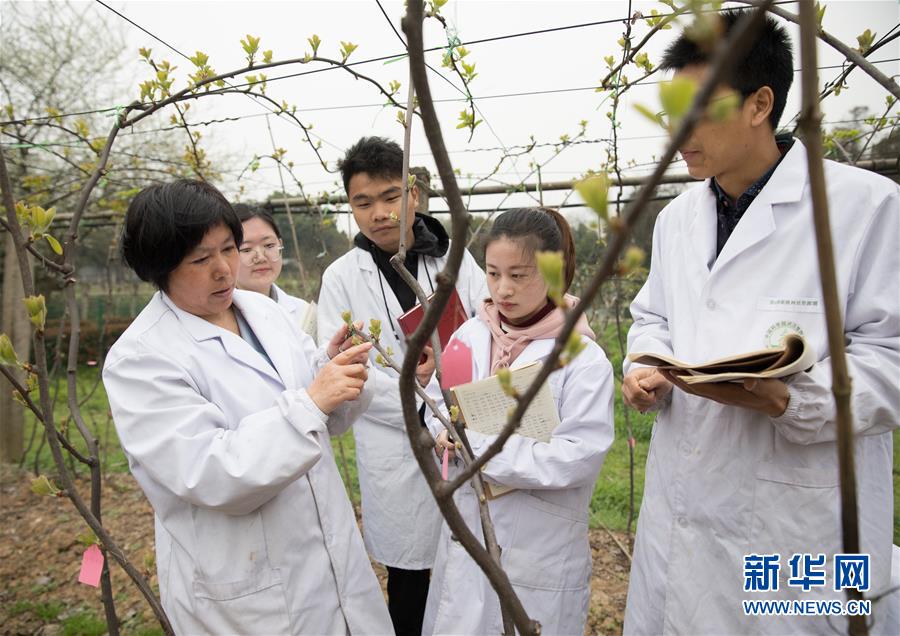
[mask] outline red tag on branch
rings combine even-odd
[[[78,582],[95,587],[99,586],[104,562],[104,558],[102,553],[97,545],[93,543],[85,552],[83,556],[81,569],[78,578]]]

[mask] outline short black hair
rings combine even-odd
[[[387,179],[402,178],[403,170],[403,151],[397,143],[386,138],[373,136],[362,138],[348,150],[339,164],[345,190],[349,196],[349,184],[352,177],[357,174],[364,173],[372,177]]]
[[[773,132],[776,131],[786,103],[788,93],[793,80],[793,56],[791,40],[785,29],[771,16],[767,15],[755,41],[725,79],[724,83],[737,91],[745,98],[764,86],[769,86],[774,94],[773,107],[769,117]],[[680,70],[688,66],[709,64],[712,53],[683,33],[664,52],[660,65],[661,70]],[[734,9],[721,12],[720,16],[724,38],[749,10]]]
[[[262,208],[242,203],[237,203],[232,206],[238,217],[241,223],[245,222],[253,218],[258,218],[267,223],[273,230],[277,238],[282,239],[280,230],[271,212]]]
[[[226,198],[214,187],[203,181],[187,179],[180,179],[175,181],[146,187],[133,198],[126,213],[121,241],[122,258],[141,280],[151,282],[163,291],[167,290],[169,274],[180,264],[187,254],[199,244],[208,230],[220,224],[226,225],[231,231],[237,244],[242,242],[242,227],[239,218]]]

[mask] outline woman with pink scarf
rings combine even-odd
[[[612,368],[583,315],[576,327],[586,348],[572,361],[547,379],[561,420],[547,443],[516,434],[509,438],[502,452],[490,460],[482,472],[488,483],[515,489],[490,501],[490,510],[501,550],[503,566],[530,617],[541,622],[543,634],[584,634],[590,593],[591,554],[588,539],[589,506],[595,481],[614,436],[612,400],[613,392]],[[475,317],[464,324],[453,336],[472,350],[472,381],[496,374],[498,368],[514,368],[546,358],[564,323],[564,314],[548,296],[548,288],[537,268],[535,254],[539,251],[561,251],[564,257],[566,290],[575,274],[574,247],[569,226],[559,212],[544,207],[509,210],[497,218],[486,241],[485,258],[489,296]],[[432,576],[423,628],[423,634],[472,634],[503,633],[498,599],[485,576],[444,525]],[[482,537],[476,496],[470,487],[462,487],[453,496],[474,535]],[[474,455],[479,456],[496,437],[467,430]],[[453,448],[439,422],[433,418],[428,426],[436,438],[436,451]],[[428,390],[443,405],[435,382]],[[566,295],[570,307],[578,299]]]

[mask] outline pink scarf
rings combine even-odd
[[[498,309],[491,299],[486,299],[478,312],[478,316],[491,330],[491,375],[495,374],[498,369],[511,366],[531,341],[557,337],[561,331],[565,318],[564,312],[560,309],[556,308],[535,324],[524,328],[519,328],[504,323],[502,327]],[[594,340],[595,336],[588,323],[586,318],[583,314],[576,323],[575,331]],[[570,309],[577,303],[577,298],[567,294],[565,299]]]

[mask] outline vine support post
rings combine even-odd
[[[843,320],[839,300],[825,180],[821,131],[822,114],[819,108],[816,41],[817,27],[813,0],[801,0],[799,10],[801,63],[802,113],[799,124],[806,150],[812,199],[816,242],[823,296],[832,375],[832,392],[836,403],[837,437],[840,482],[842,545],[844,553],[856,554],[860,551],[853,443],[853,417],[851,407],[851,382],[845,353]],[[866,636],[868,630],[864,616],[849,616],[849,634],[855,636]],[[847,593],[849,599],[860,599],[863,595],[857,590],[850,588]]]

